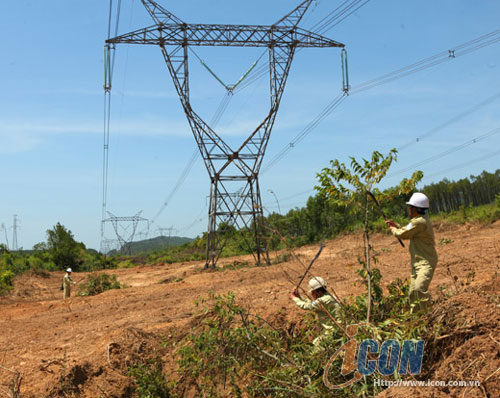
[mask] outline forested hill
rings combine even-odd
[[[134,242],[131,243],[131,254],[133,255],[141,253],[147,253],[166,250],[170,248],[183,245],[183,244],[191,242],[193,239],[185,237],[172,236],[168,237],[164,236],[157,237],[145,240]],[[114,250],[108,254],[110,255],[117,254]]]

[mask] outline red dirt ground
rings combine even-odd
[[[94,297],[74,297],[63,301],[60,286],[63,273],[51,273],[45,276],[32,274],[17,279],[14,291],[9,296],[0,298],[0,397],[3,390],[8,390],[13,375],[6,368],[22,373],[21,396],[26,398],[56,396],[61,384],[61,374],[69,375],[75,386],[81,385],[81,397],[127,396],[127,386],[119,369],[125,369],[131,356],[157,349],[144,343],[186,328],[195,310],[194,301],[212,291],[219,294],[231,291],[254,312],[271,320],[283,308],[288,321],[299,320],[303,315],[289,299],[288,294],[303,272],[304,267],[296,259],[267,267],[252,267],[214,272],[201,272],[202,262],[193,262],[105,271],[116,276],[120,282],[129,286],[125,289],[108,291]],[[471,336],[467,342],[441,360],[433,373],[435,380],[462,380],[478,375],[487,381],[486,387],[472,393],[463,389],[444,391],[430,388],[416,389],[412,395],[405,389],[405,396],[477,396],[500,397],[500,370],[494,373],[500,365],[500,350],[499,307],[470,292],[470,296],[457,295],[462,304],[468,306],[465,318],[490,329],[489,333]],[[435,225],[440,260],[431,287],[434,298],[440,296],[439,285],[451,291],[484,287],[500,269],[500,221],[488,226],[466,225]],[[322,254],[314,266],[314,273],[323,276],[342,298],[361,291],[361,287],[354,288],[357,255],[362,253],[360,235],[347,235],[327,242]],[[409,254],[389,235],[377,234],[372,237],[372,245],[377,251],[384,284],[409,275]],[[314,245],[295,250],[302,262],[308,263],[319,247]],[[220,260],[219,266],[237,261],[252,261],[250,255]],[[403,391],[389,389],[382,394],[386,397],[399,397]],[[486,286],[492,295],[499,295],[498,283]],[[72,275],[74,280],[85,278],[86,273]],[[92,376],[92,387],[86,387],[85,382]],[[460,368],[457,359],[468,363]],[[486,363],[497,368],[485,368]],[[493,320],[497,326],[487,324]]]

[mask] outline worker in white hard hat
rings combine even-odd
[[[402,239],[410,239],[409,249],[411,258],[412,273],[411,271],[409,298],[412,311],[428,311],[430,296],[428,289],[431,282],[438,259],[438,256],[436,251],[434,234],[432,224],[427,214],[429,206],[429,200],[425,194],[421,193],[414,193],[406,204],[408,205],[408,209],[411,220],[407,226],[400,228],[392,221],[388,220],[386,223],[395,237]]]
[[[63,298],[65,299],[70,297],[71,295],[71,285],[76,285],[76,283],[71,279],[72,269],[68,268],[63,278],[63,287],[64,293]]]
[[[317,314],[319,322],[324,330],[322,334],[316,338],[313,342],[315,352],[321,350],[320,345],[323,340],[330,335],[334,328],[331,316],[336,317],[339,305],[336,299],[326,290],[327,284],[323,278],[318,276],[319,277],[313,277],[309,282],[309,291],[313,299],[312,301],[309,299],[302,299],[296,287],[290,294],[290,298],[294,301],[296,305],[305,310],[312,310]]]

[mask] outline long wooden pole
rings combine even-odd
[[[367,190],[368,195],[372,198],[376,205],[378,209],[385,221],[389,220],[388,219],[381,207],[375,196],[371,192]],[[400,238],[397,238],[402,247],[406,247]]]
[[[300,280],[295,289],[297,290],[298,289],[305,278],[307,274],[311,268],[314,262],[317,260],[321,253],[324,247],[324,245],[322,241],[320,244],[320,247],[317,253],[313,259],[311,261],[303,275]]]

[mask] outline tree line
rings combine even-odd
[[[461,206],[467,207],[472,206],[477,206],[492,203],[500,192],[500,169],[492,173],[484,171],[478,176],[471,175],[469,178],[464,178],[457,181],[450,181],[445,178],[439,182],[428,185],[423,188],[423,192],[429,197],[431,206],[430,211],[434,213],[442,212],[446,212],[459,210]]]
[[[339,206],[320,194],[309,197],[304,207],[292,209],[284,215],[273,213],[264,218],[264,224],[267,230],[275,231],[272,241],[271,248],[278,248],[280,240],[278,236],[285,237],[294,245],[303,245],[334,237],[340,233],[356,229],[363,223],[363,217],[355,210],[354,206]],[[500,169],[492,173],[484,171],[479,175],[461,179],[457,181],[451,181],[446,178],[436,183],[426,185],[418,190],[428,195],[430,202],[429,214],[447,213],[464,208],[489,204],[500,200]],[[389,188],[383,192],[386,200],[381,202],[381,206],[388,217],[402,223],[407,219],[407,209],[406,202],[412,194],[396,195],[396,188]],[[384,228],[385,224],[377,211],[370,211],[371,224],[377,227]],[[382,192],[374,190],[376,195]],[[375,204],[371,203],[372,209]]]

